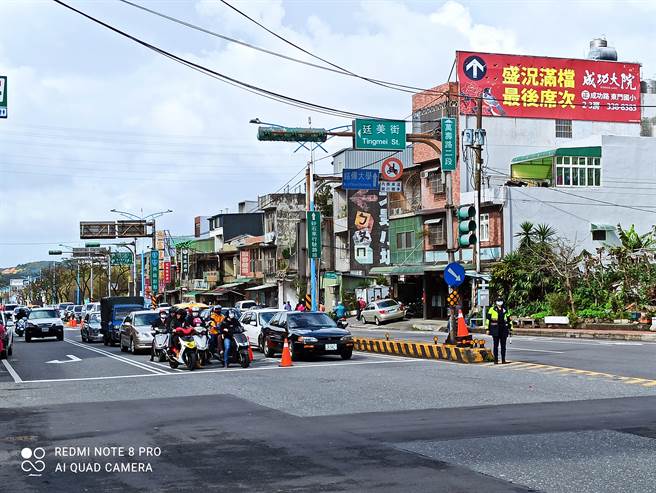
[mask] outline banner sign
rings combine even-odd
[[[350,169],[343,169],[342,188],[346,190],[377,190],[379,187],[379,170],[374,170],[360,169],[356,170]]]
[[[377,191],[366,191],[348,192],[348,221],[349,231],[353,231],[350,244],[350,267],[352,271],[359,271],[364,275],[373,267],[389,265],[390,261],[389,238],[388,201],[387,193]]]
[[[156,249],[151,251],[150,262],[151,270],[150,275],[152,291],[155,294],[159,292],[159,253]]]
[[[477,110],[477,99],[483,97],[483,116],[581,120],[619,122],[640,122],[641,116],[640,99],[640,64],[607,61],[464,52],[457,52],[458,75],[460,86],[460,114],[475,115]]]
[[[171,279],[171,262],[166,260],[163,264],[164,268],[163,272],[164,284],[167,285],[170,283]]]
[[[187,276],[189,272],[189,254],[188,250],[184,249],[185,250],[182,250],[181,260],[181,264],[182,276],[187,277]]]

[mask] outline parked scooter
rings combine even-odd
[[[154,329],[150,332],[153,336],[153,340],[151,348],[151,359],[156,359],[160,362],[166,361],[167,357],[167,352],[169,348],[170,340],[170,334],[167,332],[165,332],[161,329]]]
[[[198,354],[196,342],[194,338],[195,331],[194,327],[184,328],[177,327],[174,332],[178,337],[180,348],[170,347],[167,352],[167,356],[169,360],[169,364],[172,369],[177,369],[180,364],[185,365],[189,371],[193,371],[196,367],[198,363]]]

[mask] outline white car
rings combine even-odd
[[[284,311],[279,309],[260,309],[258,310],[251,310],[244,312],[240,320],[250,344],[253,347],[262,348],[261,331],[262,327],[268,324],[275,314]]]
[[[235,308],[243,312],[244,310],[248,310],[253,308],[257,306],[257,303],[253,300],[243,300],[236,303],[235,304]]]

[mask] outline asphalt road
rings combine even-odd
[[[651,379],[656,379],[656,343],[625,341],[610,341],[520,336],[513,336],[507,347],[507,356],[509,360],[609,373],[622,376]],[[387,333],[391,339],[433,342],[433,338],[437,336],[440,343],[445,341],[447,333],[404,330],[395,330],[393,325],[374,328],[370,325],[364,326],[357,323],[350,323],[349,328],[353,334],[361,337],[384,338]],[[486,339],[486,347],[492,347],[491,336],[475,334],[476,339]]]
[[[201,488],[211,491],[358,491],[411,492],[516,491],[645,492],[656,482],[650,465],[656,461],[656,385],[634,384],[605,375],[536,371],[520,366],[471,365],[358,353],[349,362],[333,357],[297,363],[291,368],[278,368],[278,359],[265,359],[257,352],[251,369],[211,367],[190,372],[148,362],[148,355],[130,355],[99,344],[80,344],[78,332],[67,329],[65,342],[24,343],[20,337],[8,365],[0,365],[0,484],[5,491],[189,491]],[[20,456],[25,447],[33,452],[29,459]],[[64,452],[87,453],[81,456],[67,457]]]

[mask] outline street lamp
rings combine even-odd
[[[80,271],[79,260],[76,260],[77,273],[76,282],[76,305],[82,304],[80,302]],[[72,253],[72,251],[53,250],[49,250],[48,255],[60,256],[66,253]],[[70,248],[70,246],[61,244],[58,246],[64,246]]]

